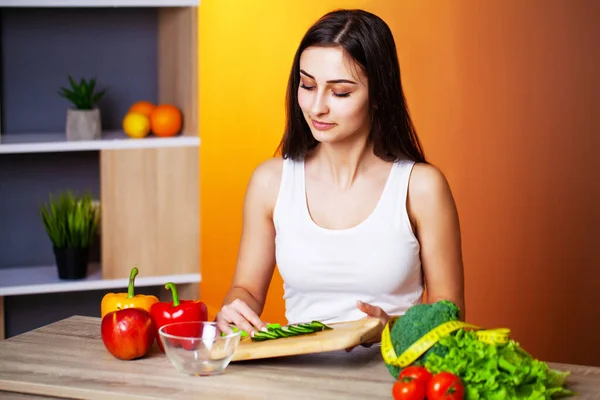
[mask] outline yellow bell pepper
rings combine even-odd
[[[160,300],[157,297],[152,295],[134,294],[134,284],[135,278],[138,273],[138,269],[134,267],[130,274],[127,293],[108,293],[102,298],[101,305],[101,317],[103,317],[110,312],[128,308],[140,308],[149,312],[152,305]]]

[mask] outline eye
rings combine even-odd
[[[310,90],[314,89],[314,86],[309,86],[305,85],[302,83],[301,82],[300,87],[306,90]]]
[[[333,92],[333,94],[335,97],[339,97],[343,98],[348,97],[350,96],[350,92],[343,93],[339,93]]]

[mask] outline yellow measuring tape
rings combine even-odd
[[[388,364],[402,368],[408,366],[416,360],[443,337],[461,328],[468,328],[476,330],[476,335],[479,340],[491,344],[505,344],[509,342],[510,330],[505,328],[492,329],[486,330],[480,327],[460,321],[449,321],[438,326],[426,334],[410,346],[398,357],[392,343],[390,333],[391,327],[396,320],[393,320],[387,323],[382,333],[381,346],[381,350],[384,361]]]

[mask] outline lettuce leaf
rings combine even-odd
[[[447,354],[443,357],[432,353],[425,362],[425,367],[433,373],[448,371],[453,373],[461,378],[465,387],[465,400],[498,400],[502,399],[545,400],[561,396],[571,396],[576,393],[566,388],[566,380],[570,372],[553,370],[545,363],[535,359],[513,340],[504,345],[492,345],[478,340],[474,332],[461,329],[454,334],[443,337],[438,343],[448,349]]]

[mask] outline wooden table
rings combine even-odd
[[[0,399],[31,399],[66,398],[89,399],[261,399],[274,398],[319,400],[324,399],[390,399],[393,380],[382,361],[379,347],[358,348],[349,353],[344,351],[282,358],[231,363],[222,375],[206,377],[193,377],[182,374],[174,369],[164,354],[153,351],[148,357],[133,361],[119,361],[107,352],[100,337],[100,318],[75,316],[0,342]],[[600,399],[600,368],[561,364],[549,364],[554,368],[571,370],[570,387],[579,393],[578,399]]]

